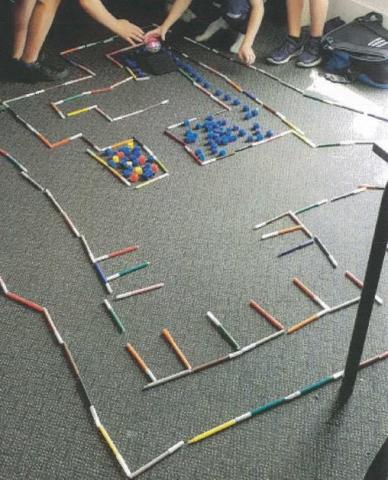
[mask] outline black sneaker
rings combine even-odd
[[[302,39],[298,42],[289,37],[287,37],[281,46],[274,50],[268,58],[267,56],[267,62],[277,65],[284,64],[293,58],[300,55],[303,51],[304,40]]]
[[[64,68],[62,69],[56,68],[52,66],[45,63],[37,62],[30,64],[24,63],[26,62],[16,60],[17,64],[15,67],[15,80],[20,81],[18,82],[33,83],[43,81],[49,82],[60,81],[64,79],[68,76],[68,70]]]
[[[321,38],[319,37],[313,38],[315,37],[310,37],[306,43],[304,47],[304,51],[300,54],[296,63],[297,66],[305,68],[310,68],[319,65],[322,61],[321,53],[320,52]]]

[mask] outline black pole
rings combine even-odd
[[[348,354],[343,381],[341,387],[341,397],[345,399],[349,398],[353,390],[356,378],[358,368],[361,358],[376,294],[388,242],[388,182],[384,191],[379,212],[371,249],[364,281],[364,287],[362,291]]]
[[[369,468],[364,480],[388,480],[388,437],[385,442],[376,456],[374,460]]]

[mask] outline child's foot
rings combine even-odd
[[[16,81],[28,83],[33,83],[41,81],[60,81],[64,79],[68,76],[68,70],[64,68],[60,69],[40,62],[36,62],[28,64],[23,61],[19,60],[13,60],[13,71],[12,73],[15,80]]]
[[[208,40],[215,34],[219,31],[223,29],[227,29],[228,25],[225,20],[221,17],[220,18],[209,24],[209,25],[203,34],[200,35],[196,37],[195,36],[195,40],[199,42],[203,42]]]
[[[267,62],[277,65],[284,64],[293,58],[299,56],[303,51],[303,40],[299,38],[299,41],[295,40],[291,37],[287,37],[281,46],[273,51],[269,57],[267,57]]]
[[[189,9],[187,9],[183,14],[181,17],[181,20],[187,23],[189,23],[197,18],[196,14],[191,10]],[[172,7],[174,2],[168,2],[166,6],[167,13],[168,12],[170,11]]]
[[[234,54],[237,54],[239,51],[245,38],[245,35],[240,33],[239,33],[236,41],[230,48],[230,52]]]
[[[322,58],[320,53],[321,37],[310,37],[304,46],[304,50],[299,56],[296,65],[300,67],[307,68],[313,67],[318,65],[322,62]]]

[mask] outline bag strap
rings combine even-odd
[[[388,32],[382,25],[383,19],[382,15],[376,12],[372,12],[362,17],[357,17],[356,21],[372,32],[388,41]]]

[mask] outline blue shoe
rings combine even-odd
[[[299,56],[297,60],[296,65],[303,68],[310,68],[319,65],[322,61],[321,53],[320,52],[321,38],[310,37],[304,46],[304,50]]]
[[[298,42],[289,37],[287,37],[281,46],[274,50],[268,58],[267,56],[267,62],[277,65],[284,64],[293,58],[299,56],[303,51],[303,43],[304,43],[302,39]]]

